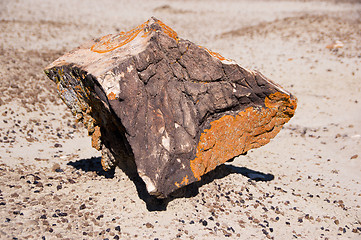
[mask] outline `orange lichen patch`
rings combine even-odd
[[[184,186],[188,184],[189,182],[188,175],[186,175],[183,179],[181,183],[175,182],[175,185],[179,188],[182,186]]]
[[[177,34],[173,29],[166,25],[162,22],[159,20],[157,20],[156,23],[160,26],[161,26],[165,34],[166,34],[170,37],[177,41],[178,41],[178,36]]]
[[[101,141],[100,139],[101,135],[100,128],[99,126],[95,126],[94,129],[94,131],[91,136],[92,138],[92,147],[99,151],[100,149],[101,151]]]
[[[125,32],[120,32],[119,34],[115,35],[111,34],[104,36],[96,43],[91,47],[91,51],[99,53],[105,53],[114,50],[123,46],[132,41],[137,37],[139,33],[143,32],[142,37],[146,37],[150,33],[149,28],[146,27],[149,25],[149,20],[135,28],[129,31]],[[176,32],[168,26],[159,20],[158,19],[155,23],[159,25],[163,30],[163,32],[169,36],[177,41],[178,41],[178,37]]]
[[[123,46],[132,41],[140,32],[144,31],[144,27],[148,25],[149,21],[148,21],[131,30],[127,32],[120,32],[119,34],[115,35],[110,34],[105,36],[101,38],[99,42],[95,43],[91,48],[91,51],[99,53],[103,53],[108,52]],[[146,34],[146,32],[143,33]]]
[[[216,58],[217,58],[222,61],[226,60],[230,60],[225,58],[222,56],[222,55],[216,52],[214,52],[202,46],[199,46],[199,47],[204,49],[212,56]]]
[[[275,92],[277,93],[272,94],[265,98],[265,106],[270,109],[274,108],[278,109],[277,113],[277,117],[280,118],[285,118],[289,119],[287,121],[294,115],[295,110],[297,106],[297,99],[293,98],[293,100],[290,95],[283,93],[279,92]]]
[[[266,108],[257,109],[250,107],[239,113],[234,117],[230,115],[224,116],[217,120],[211,122],[211,128],[204,131],[201,135],[199,143],[197,147],[196,158],[190,161],[190,165],[195,177],[199,180],[201,176],[214,169],[219,165],[234,157],[246,152],[251,149],[260,147],[268,143],[280,131],[282,127],[293,115],[297,105],[297,99],[291,99],[289,95],[277,92],[265,98],[265,104]]]
[[[111,92],[107,95],[107,96],[109,100],[116,100],[116,96],[115,93]]]
[[[102,155],[101,160],[101,164],[104,171],[109,171],[111,168],[108,163],[107,160],[108,159],[105,159]]]

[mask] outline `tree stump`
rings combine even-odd
[[[102,166],[106,171],[119,164],[124,169],[140,176],[145,183],[149,193],[160,198],[166,197],[175,190],[198,180],[205,174],[223,163],[252,149],[265,145],[280,131],[282,127],[294,114],[297,104],[296,98],[258,72],[248,70],[214,52],[178,37],[177,33],[156,18],[151,19],[130,31],[107,35],[76,48],[58,59],[45,69],[47,76],[56,83],[59,95],[79,121],[83,122],[92,138],[92,146],[102,152]]]

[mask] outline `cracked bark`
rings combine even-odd
[[[83,45],[61,57],[46,68],[45,73],[58,85],[58,93],[79,121],[83,121],[92,137],[92,146],[102,151],[102,166],[107,170],[118,165],[130,175],[139,175],[145,183],[149,193],[161,198],[167,196],[176,189],[198,180],[206,173],[223,163],[254,148],[264,145],[279,132],[282,126],[293,116],[296,106],[296,99],[281,87],[275,84],[259,73],[242,68],[234,62],[189,41],[178,38],[175,32],[157,19],[153,18],[138,27],[126,33],[106,36]]]

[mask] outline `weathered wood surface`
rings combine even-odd
[[[234,62],[189,41],[178,38],[177,33],[157,19],[152,18],[133,30],[114,35],[108,35],[85,44],[64,55],[47,67],[45,72],[57,85],[58,93],[79,121],[83,122],[92,138],[92,147],[102,151],[102,166],[107,170],[117,165],[140,176],[145,183],[149,193],[159,197],[166,197],[173,191],[200,179],[202,175],[214,169],[219,165],[254,148],[267,144],[293,115],[296,108],[296,98],[279,86],[273,83],[258,72],[251,71],[243,68]]]

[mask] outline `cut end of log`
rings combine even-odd
[[[166,197],[175,190],[201,179],[203,175],[235,157],[243,154],[251,149],[260,147],[268,143],[294,114],[297,104],[296,98],[281,87],[259,73],[245,69],[219,54],[178,37],[176,32],[157,19],[151,19],[131,30],[117,34],[111,34],[82,45],[61,57],[45,69],[46,75],[57,84],[58,94],[76,117],[77,121],[83,122],[92,138],[92,146],[102,152],[102,164],[105,171],[119,165],[129,175],[136,174],[143,179],[149,193],[160,198]]]
[[[196,158],[190,161],[191,168],[195,178],[200,180],[201,176],[216,168],[219,165],[224,163],[230,159],[243,154],[251,149],[260,147],[268,143],[271,139],[275,137],[281,129],[283,124],[289,121],[294,114],[297,104],[296,99],[284,93],[276,92],[265,98],[265,108],[260,108],[250,107],[240,112],[236,116],[226,115],[210,123],[211,128],[205,130],[201,135],[197,148]]]

